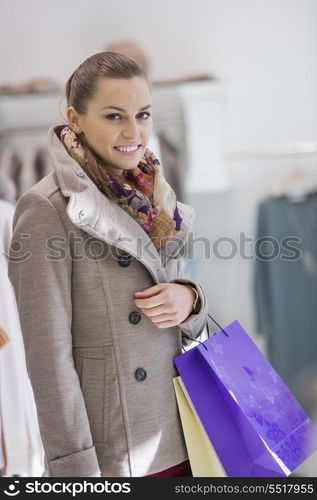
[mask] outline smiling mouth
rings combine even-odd
[[[121,153],[126,154],[132,154],[138,152],[141,147],[141,144],[137,145],[129,146],[115,146],[114,149]]]

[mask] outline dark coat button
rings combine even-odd
[[[118,264],[123,267],[126,267],[130,265],[132,258],[132,256],[128,254],[123,254],[119,256],[118,260]]]
[[[130,313],[129,318],[130,323],[134,324],[138,324],[140,322],[141,318],[141,316],[139,312],[138,311],[134,311]]]
[[[135,373],[135,377],[137,381],[144,381],[147,375],[146,370],[142,368],[138,368]]]

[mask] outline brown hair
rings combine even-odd
[[[125,55],[109,51],[105,51],[94,55],[85,60],[73,73],[68,80],[66,84],[66,93],[67,105],[73,107],[80,114],[85,114],[87,106],[87,101],[93,98],[96,91],[97,83],[100,78],[129,79],[136,76],[144,78],[150,86],[146,72],[135,60]],[[116,197],[110,188],[106,178],[103,173],[104,169],[117,181],[122,182],[122,178],[118,173],[116,168],[106,163],[89,145],[85,139],[84,134],[81,133],[77,135],[84,149],[85,157],[85,161],[82,167],[93,182],[97,185],[99,189],[111,199],[117,201]]]

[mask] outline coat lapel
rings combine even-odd
[[[48,136],[49,149],[55,169],[57,178],[62,194],[69,199],[66,211],[72,223],[93,236],[103,240],[119,249],[132,255],[146,266],[150,272],[155,282],[168,282],[165,268],[168,259],[176,257],[186,243],[188,232],[192,229],[194,218],[194,209],[190,206],[177,201],[179,213],[183,219],[181,231],[178,236],[168,243],[167,247],[158,252],[151,240],[139,224],[118,205],[106,197],[89,178],[79,165],[71,157],[67,152],[54,131],[59,134],[61,129],[65,125],[50,128]]]

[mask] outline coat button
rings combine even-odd
[[[85,173],[81,170],[77,170],[76,173],[77,176],[81,178],[85,178]]]
[[[85,211],[84,210],[80,210],[79,215],[78,213],[79,219],[83,219],[85,216]]]
[[[138,311],[134,311],[130,313],[129,318],[130,323],[134,324],[138,324],[140,322],[141,318],[141,316],[139,312]]]
[[[135,377],[137,381],[144,381],[147,375],[146,370],[142,368],[138,368],[135,372]]]
[[[132,258],[133,257],[128,254],[123,254],[119,256],[118,260],[118,264],[123,267],[126,267],[130,265]]]

